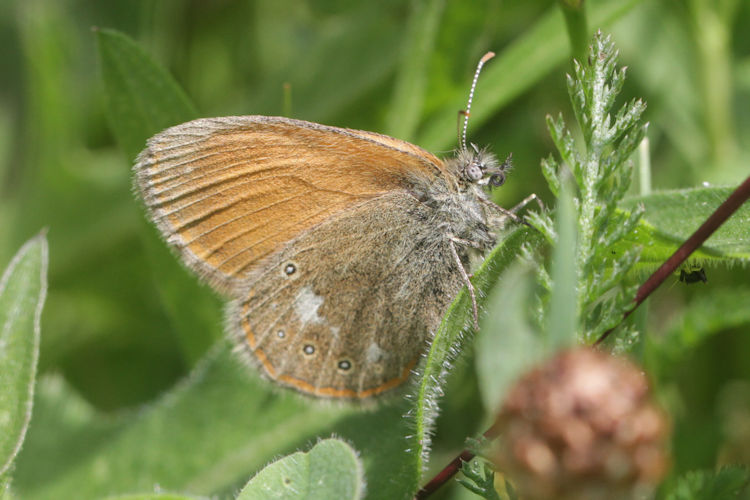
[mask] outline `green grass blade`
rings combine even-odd
[[[558,239],[553,252],[551,277],[554,286],[551,291],[547,329],[544,339],[547,341],[547,352],[550,353],[573,344],[578,333],[578,313],[582,300],[578,297],[581,292],[578,288],[579,279],[577,275],[580,271],[575,264],[578,252],[577,243],[576,218],[571,189],[563,189],[557,205],[556,224]]]
[[[562,15],[557,7],[553,7],[538,22],[510,45],[502,50],[483,71],[472,108],[471,127],[477,128],[515,98],[539,81],[555,67],[569,57],[567,34],[563,26]],[[426,124],[416,143],[432,152],[456,146],[456,112],[465,106],[469,86],[456,88],[441,112]],[[589,18],[592,26],[605,27],[624,15],[642,0],[628,0],[620,2],[604,2],[591,5]]]
[[[405,140],[412,140],[422,115],[430,56],[434,47],[438,28],[446,0],[425,0],[415,3],[407,30],[407,40],[402,52],[403,56],[397,74],[394,93],[387,117],[384,133]]]

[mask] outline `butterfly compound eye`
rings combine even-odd
[[[469,179],[473,181],[477,181],[483,178],[483,170],[480,164],[476,162],[473,162],[468,165],[466,169],[466,173]]]

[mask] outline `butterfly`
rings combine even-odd
[[[149,139],[135,166],[136,189],[146,206],[149,216],[186,265],[217,290],[230,298],[226,314],[228,328],[243,350],[269,379],[307,394],[326,398],[363,399],[383,394],[406,381],[451,301],[465,284],[474,295],[467,271],[470,249],[487,250],[497,242],[492,230],[513,214],[490,201],[486,186],[501,186],[511,162],[500,163],[493,154],[465,143],[466,120],[462,145],[454,158],[443,160],[413,144],[384,135],[280,117],[236,116],[199,119],[170,128]],[[478,75],[486,55],[475,72],[466,118]]]

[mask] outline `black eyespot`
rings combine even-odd
[[[306,344],[303,348],[303,352],[307,355],[311,355],[315,352],[315,348],[314,346],[310,344]]]
[[[338,367],[340,370],[347,371],[352,368],[351,362],[348,360],[340,360],[338,363]]]
[[[285,334],[284,330],[278,330],[277,332],[277,336],[280,340],[281,339],[285,338],[286,334]]]
[[[498,187],[504,184],[505,180],[505,175],[502,173],[498,173],[492,175],[489,180],[489,183],[491,186]]]
[[[287,263],[284,268],[284,272],[288,277],[296,272],[296,266],[292,263]]]

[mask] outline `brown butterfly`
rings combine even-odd
[[[405,382],[450,302],[465,283],[474,292],[465,269],[470,248],[488,250],[497,240],[492,230],[510,214],[490,201],[484,187],[502,184],[509,162],[500,164],[492,154],[464,144],[455,157],[445,161],[412,144],[373,132],[345,129],[279,117],[239,116],[201,119],[175,126],[152,137],[135,164],[137,188],[153,221],[187,265],[218,291],[231,297],[226,321],[248,354],[271,380],[306,393],[322,397],[360,399],[378,395]]]

